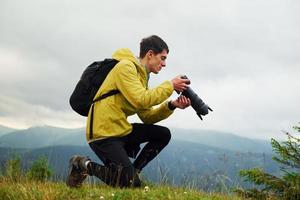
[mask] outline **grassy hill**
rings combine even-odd
[[[94,200],[96,199],[127,200],[196,200],[200,199],[207,200],[237,200],[241,199],[235,196],[213,193],[205,193],[191,189],[171,187],[166,185],[157,185],[147,186],[137,189],[124,189],[114,188],[102,185],[91,185],[85,184],[82,188],[76,189],[69,189],[64,183],[46,182],[45,183],[39,182],[24,181],[16,183],[17,182],[12,182],[4,178],[0,178],[0,199],[3,200],[70,200]]]

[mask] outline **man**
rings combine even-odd
[[[87,135],[87,140],[91,148],[101,160],[105,166],[95,163],[86,157],[74,156],[70,159],[69,173],[67,179],[67,185],[71,187],[79,187],[87,176],[96,176],[108,185],[122,187],[139,187],[141,183],[138,175],[141,171],[168,143],[171,137],[169,129],[165,127],[153,124],[170,116],[176,107],[183,109],[191,105],[190,100],[182,95],[175,100],[165,101],[172,95],[173,91],[182,92],[188,87],[189,81],[178,76],[170,81],[166,81],[152,89],[148,89],[148,81],[150,73],[158,74],[161,69],[166,66],[166,61],[169,50],[167,44],[159,37],[154,35],[142,40],[140,44],[140,54],[137,59],[129,49],[119,49],[113,54],[113,58],[119,61],[117,65],[110,72],[96,94],[95,98],[99,97],[111,91],[116,90],[120,92],[95,103],[93,107],[89,112],[86,131]],[[137,123],[131,124],[127,121],[127,117],[136,113],[144,123]],[[147,143],[138,155],[141,143]],[[132,164],[129,157],[136,158]]]

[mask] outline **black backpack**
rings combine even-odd
[[[106,59],[102,61],[98,61],[94,62],[85,69],[71,96],[69,101],[71,106],[74,111],[83,116],[87,116],[90,108],[93,103],[100,100],[112,95],[119,93],[119,90],[113,90],[99,97],[93,101],[94,98],[98,90],[104,81],[106,77],[111,70],[118,62],[117,60],[113,59]]]

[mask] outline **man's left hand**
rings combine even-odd
[[[176,100],[172,100],[171,103],[174,106],[181,109],[184,109],[190,106],[191,104],[191,103],[190,99],[184,96],[185,95],[180,95]]]

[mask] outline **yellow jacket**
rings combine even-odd
[[[140,119],[147,124],[152,124],[160,121],[171,115],[173,111],[169,109],[166,100],[173,94],[173,85],[169,80],[152,89],[148,89],[148,75],[145,69],[129,49],[119,49],[113,54],[113,58],[119,61],[117,65],[112,69],[99,89],[95,97],[96,98],[112,90],[119,90],[120,93],[108,97],[100,101],[95,103],[94,108],[93,133],[93,138],[89,139],[90,129],[91,108],[87,120],[86,137],[89,142],[110,137],[124,136],[128,134],[132,131],[132,125],[127,121],[127,117],[137,113]],[[162,104],[154,108],[152,107],[159,104]]]

